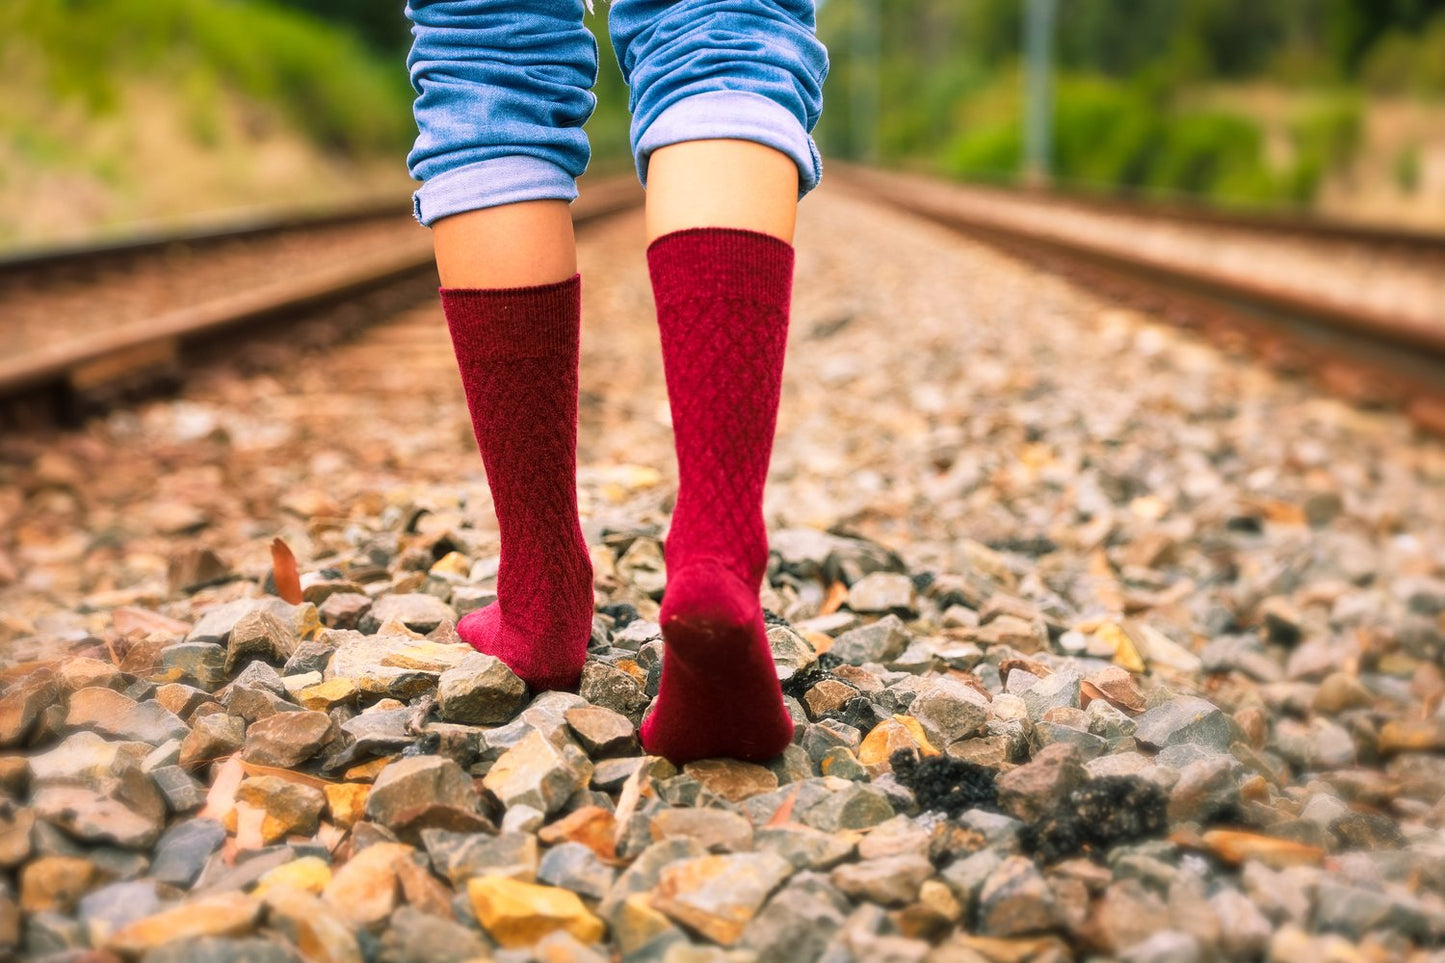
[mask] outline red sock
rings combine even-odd
[[[457,633],[478,650],[498,657],[534,690],[577,688],[590,634],[593,605],[591,563],[578,520],[576,488],[576,449],[580,308],[580,274],[566,281],[529,287],[489,289],[441,288],[441,298],[464,386],[469,411],[500,527],[501,549],[496,602],[462,618]]]
[[[791,245],[767,234],[735,228],[695,228],[670,233],[653,241],[647,252],[657,308],[679,468],[679,494],[665,548],[668,578],[660,615],[665,645],[659,696],[640,733],[646,750],[678,763],[717,755],[758,761],[776,756],[791,741],[792,731],[766,637],[758,594],[769,557],[761,503],[776,423],[790,303],[794,254]]]

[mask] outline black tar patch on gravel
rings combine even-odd
[[[919,759],[917,753],[901,748],[892,754],[890,762],[895,779],[913,792],[921,809],[941,811],[954,818],[973,808],[996,809],[997,797],[995,770],[978,764],[943,756],[930,756]]]
[[[1106,776],[1089,780],[1085,785],[1072,791],[1052,810],[1036,822],[1025,825],[1020,834],[1021,847],[1047,864],[1081,854],[1100,855],[1115,845],[1163,835],[1168,829],[1167,794],[1157,785],[1134,776]]]

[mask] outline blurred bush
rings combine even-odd
[[[1364,147],[1368,95],[1432,98],[1445,94],[1445,0],[1059,0],[1055,39],[1051,176],[1063,186],[1159,196],[1181,194],[1230,205],[1309,205],[1334,178],[1350,178]],[[1022,176],[1022,0],[878,0],[880,29],[871,36],[863,0],[829,0],[819,9],[819,27],[832,61],[823,117],[817,135],[825,154],[930,168],[959,177],[1008,183]],[[1420,182],[1419,148],[1412,163],[1397,163],[1396,182]],[[860,92],[872,89],[880,109],[858,109]],[[867,51],[877,47],[878,70],[872,71]]]
[[[0,57],[8,64],[27,64],[42,76],[45,91],[57,100],[78,102],[97,116],[119,109],[125,83],[140,78],[171,83],[185,101],[198,137],[214,136],[206,118],[216,116],[222,91],[231,91],[278,110],[302,134],[333,150],[356,152],[404,149],[413,135],[409,110],[410,94],[404,70],[372,54],[354,35],[302,13],[253,0],[5,0],[4,30],[0,32]]]

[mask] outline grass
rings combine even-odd
[[[294,11],[255,0],[7,0],[0,18],[0,62],[19,61],[31,66],[45,94],[59,102],[78,104],[91,116],[103,116],[121,109],[126,85],[137,78],[174,84],[193,119],[198,138],[214,138],[217,132],[207,128],[206,112],[219,109],[223,92],[238,95],[275,110],[301,134],[327,149],[352,153],[403,148],[411,136],[410,91],[402,65],[377,60],[350,34]]]

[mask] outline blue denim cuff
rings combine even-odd
[[[575,180],[567,170],[551,161],[529,155],[511,154],[469,164],[439,173],[426,180],[412,196],[414,215],[421,224],[428,226],[443,217],[468,211],[523,201],[546,199],[574,200],[578,195]]]
[[[793,159],[799,170],[799,199],[817,186],[822,174],[821,157],[812,138],[792,112],[767,96],[745,90],[715,90],[689,95],[665,108],[640,135],[634,147],[638,176],[645,187],[648,162],[652,151],[671,144],[695,140],[720,138],[749,140],[777,149]]]

